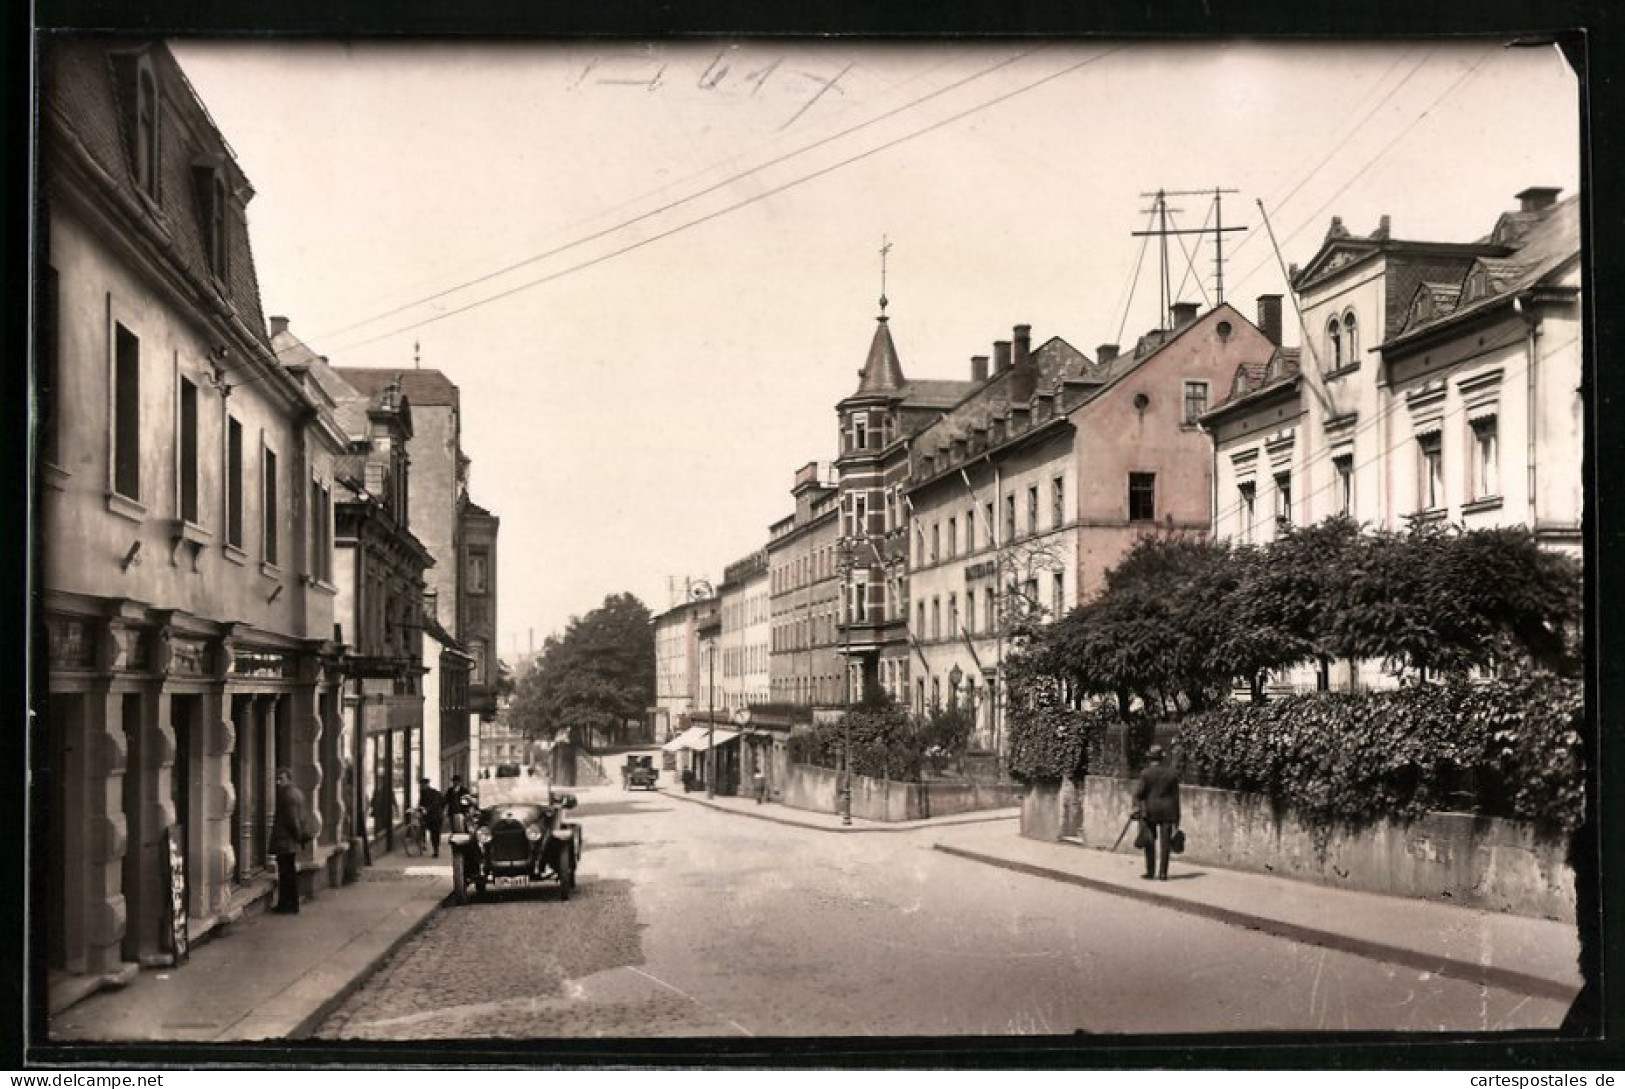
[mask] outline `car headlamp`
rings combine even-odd
[[[492,837],[491,831],[487,828],[482,826],[476,830],[476,837],[479,843],[483,844],[487,844],[491,841]]]
[[[542,829],[537,826],[533,825],[526,828],[525,833],[527,839],[533,842],[539,841],[543,835]]]

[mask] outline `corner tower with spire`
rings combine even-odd
[[[902,490],[908,476],[908,440],[938,418],[973,388],[973,381],[908,381],[890,330],[884,268],[891,244],[882,240],[880,311],[855,392],[837,404],[840,435],[836,462],[840,510],[840,561],[848,574],[843,583],[840,619],[843,652],[851,646],[846,678],[854,703],[876,684],[901,700],[907,696],[910,650],[906,621],[910,520]]]

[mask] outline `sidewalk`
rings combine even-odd
[[[1166,883],[1142,881],[1143,861],[1139,852],[1126,848],[1114,853],[1066,842],[1046,842],[1022,838],[1017,832],[1017,808],[890,824],[854,818],[846,827],[838,815],[801,811],[774,804],[758,805],[750,798],[716,797],[667,789],[670,796],[745,816],[821,830],[851,833],[914,831],[930,837],[934,850],[972,861],[1226,923],[1418,970],[1560,1001],[1570,1001],[1580,988],[1577,929],[1571,924],[1476,910],[1442,903],[1338,889],[1305,881],[1199,865],[1177,858]]]
[[[49,1041],[242,1041],[303,1038],[389,954],[423,925],[450,892],[450,860],[444,844],[440,858],[408,858],[398,851],[379,856],[351,885],[320,891],[295,917],[257,912],[232,923],[225,932],[193,950],[190,959],[180,967],[143,969],[125,988],[98,992],[50,1017]]]

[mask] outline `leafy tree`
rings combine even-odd
[[[1265,549],[1245,554],[1242,581],[1235,596],[1236,609],[1232,618],[1232,660],[1243,668],[1236,671],[1253,682],[1255,700],[1259,694],[1256,679],[1261,671],[1286,669],[1307,661],[1319,661],[1324,688],[1331,659],[1353,656],[1357,644],[1346,639],[1345,612],[1350,606],[1349,587],[1350,565],[1362,542],[1360,526],[1347,516],[1335,516],[1309,527],[1287,526],[1284,533]]]
[[[633,594],[609,594],[600,607],[570,621],[562,636],[548,636],[535,665],[518,684],[511,716],[528,737],[556,737],[562,730],[575,745],[617,736],[628,720],[639,720],[654,700],[655,654],[650,612]]]

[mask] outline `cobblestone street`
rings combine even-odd
[[[553,886],[500,890],[469,906],[445,908],[319,1028],[320,1038],[367,1039],[885,1035],[1484,1030],[1556,1026],[1564,1005],[1331,951],[966,862],[931,850],[932,834],[840,835],[740,818],[666,796],[597,788],[580,791],[587,847],[576,896],[561,903]]]

